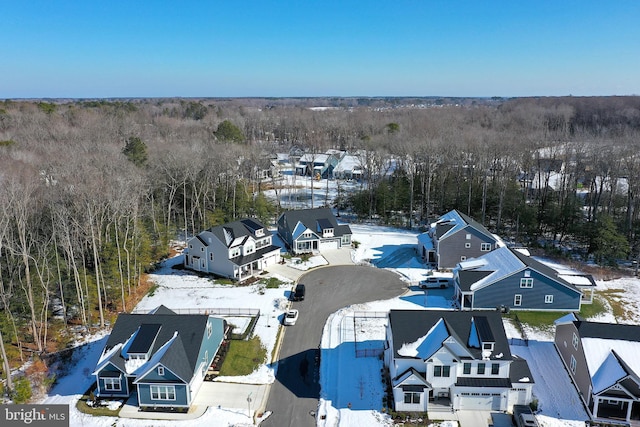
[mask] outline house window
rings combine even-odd
[[[207,338],[210,338],[212,334],[212,325],[209,321],[207,324]]]
[[[213,261],[214,259],[214,254],[212,253],[210,253],[210,261]]]
[[[577,351],[578,347],[578,343],[579,343],[578,337],[575,332],[574,334],[573,332],[572,342],[573,346]]]
[[[577,373],[576,372],[576,367],[577,363],[575,358],[572,354],[571,356],[570,363],[570,368],[573,374]]]
[[[119,376],[118,378],[104,378],[104,387],[106,391],[120,391],[121,389],[121,384]]]
[[[189,246],[190,249],[193,249],[193,245],[191,243]]]
[[[522,299],[522,295],[518,294],[517,294],[515,295],[514,296],[514,306],[521,306]]]
[[[554,296],[552,295],[545,295],[545,304],[549,304],[553,303]]]
[[[405,392],[404,395],[404,403],[407,404],[420,404],[421,400],[421,393],[413,392]]]
[[[488,343],[483,343],[483,350],[492,351],[494,346],[494,343],[490,342]]]
[[[151,385],[150,388],[151,400],[176,400],[175,386],[165,386]]]
[[[528,278],[531,277],[531,271],[527,270],[524,273],[524,277]]]
[[[531,278],[521,278],[520,281],[520,288],[533,288],[533,279]]]
[[[470,375],[471,373],[471,363],[464,363],[463,366],[463,374]]]
[[[344,235],[341,240],[343,245],[344,243],[345,245],[350,243],[350,236],[348,235]]]
[[[485,372],[485,368],[486,364],[484,363],[478,363],[477,368],[477,374],[479,375],[483,375]]]
[[[434,377],[449,377],[450,375],[450,366],[434,366]]]
[[[471,248],[471,243],[465,243],[465,248]]]
[[[466,261],[466,256],[461,256],[460,259],[462,261]]]
[[[472,234],[468,233],[466,235],[466,240],[471,240],[471,235]]]
[[[201,252],[204,252],[204,247],[199,248],[201,249]]]
[[[165,372],[164,367],[160,366],[159,366],[157,370],[159,376],[164,376]]]
[[[493,363],[491,366],[491,374],[494,375],[498,375],[499,373],[499,366],[501,366],[497,363]]]
[[[491,243],[481,243],[481,251],[491,251]]]

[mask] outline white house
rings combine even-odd
[[[273,245],[271,233],[256,219],[244,219],[211,228],[202,232],[189,240],[184,255],[184,266],[192,270],[215,274],[238,280],[243,280],[261,272],[269,265],[277,264],[280,260],[280,247]]]
[[[528,404],[532,398],[533,379],[526,360],[511,355],[500,313],[496,310],[471,312],[432,310],[390,310],[386,334],[387,344],[384,357],[390,376],[396,411],[426,412],[440,410],[486,410],[511,411],[513,405]]]

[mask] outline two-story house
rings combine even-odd
[[[482,224],[456,210],[452,210],[439,218],[436,222],[432,223],[427,231],[418,236],[419,251],[423,261],[440,269],[453,269],[459,262],[478,257],[504,245],[501,239],[487,230]]]
[[[583,299],[583,293],[591,295],[595,282],[586,280],[587,275],[571,276],[567,273],[563,274],[529,256],[526,250],[501,247],[480,257],[459,263],[453,272],[454,278],[455,294],[462,310],[491,309],[498,307],[520,310],[551,311],[579,311],[582,303],[590,302],[591,298]],[[577,281],[578,277],[585,281]]]
[[[277,221],[278,233],[285,244],[293,254],[307,253],[331,249],[337,249],[350,246],[352,233],[349,225],[340,225],[329,208],[295,210],[284,212]]]
[[[272,235],[258,219],[243,219],[237,221],[214,227],[202,232],[188,241],[184,254],[184,266],[192,270],[215,274],[237,280],[243,280],[261,272],[268,266],[279,262],[281,248],[272,244]]]
[[[554,344],[591,418],[606,425],[640,425],[640,351],[640,326],[636,325],[615,324],[586,321],[571,313],[555,321],[555,335]]]
[[[490,410],[509,411],[516,404],[528,404],[532,398],[533,378],[525,360],[511,355],[500,313],[496,310],[471,312],[431,310],[390,310],[386,334],[387,348],[384,355],[385,364],[388,368],[393,392],[395,410],[402,411],[428,412],[444,405],[454,410]]]
[[[225,337],[227,326],[223,319],[207,315],[189,314],[177,314],[163,305],[148,314],[119,314],[93,373],[96,379],[96,398],[125,398],[137,391],[138,405],[141,409],[166,410],[187,410],[191,405],[205,377],[207,371],[220,349]]]

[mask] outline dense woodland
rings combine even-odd
[[[259,173],[270,155],[295,148],[317,154],[332,148],[357,153],[366,167],[359,192],[339,194],[333,207],[364,219],[419,227],[454,207],[514,242],[559,248],[571,246],[603,263],[638,256],[640,224],[640,97],[483,99],[390,98],[306,99],[201,99],[0,101],[0,320],[3,372],[37,354],[54,351],[69,344],[74,329],[105,326],[120,311],[132,309],[131,297],[155,262],[167,255],[170,241],[243,216],[256,216],[270,224],[285,206],[265,198],[259,190],[278,186],[278,180],[259,180]],[[551,187],[549,179],[559,171],[560,183]]]

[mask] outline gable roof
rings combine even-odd
[[[313,209],[293,210],[283,213],[278,220],[278,223],[287,228],[292,236],[295,230],[300,230],[299,223],[311,231],[318,232],[325,228],[333,228],[335,237],[352,234],[350,227],[347,225],[339,225],[335,217],[329,208],[317,208]]]
[[[231,222],[221,225],[216,226],[202,232],[196,236],[205,246],[209,246],[205,236],[209,233],[213,234],[219,241],[229,248],[243,244],[250,236],[255,238],[257,230],[265,230],[266,228],[259,220],[252,218],[247,218]],[[264,234],[266,237],[267,233]]]
[[[602,391],[628,375],[633,376],[640,383],[640,360],[637,356],[640,352],[640,326],[634,325],[615,324],[583,321],[578,319],[572,322],[578,331],[584,352],[588,370],[593,382],[594,393]]]
[[[470,226],[489,237],[499,241],[501,240],[494,235],[481,224],[470,217],[454,209],[443,215],[431,226],[436,228],[436,238],[440,240],[444,239],[454,234],[468,226]]]
[[[514,274],[525,269],[531,269],[578,293],[580,292],[574,285],[568,282],[561,277],[556,270],[524,254],[520,251],[505,247],[500,247],[477,258],[467,261],[460,262],[456,268],[459,279],[459,286],[462,291],[474,291],[480,289]]]
[[[98,365],[103,365],[106,358],[124,372],[132,374],[148,367],[150,360],[159,361],[157,353],[163,347],[161,361],[166,367],[178,375],[185,375],[185,380],[189,382],[197,366],[199,353],[208,322],[219,323],[218,327],[224,329],[224,320],[205,315],[177,314],[161,314],[171,310],[158,308],[155,314],[133,314],[121,313],[118,317],[105,346],[102,357]],[[126,358],[132,346],[137,345],[138,341],[145,346],[149,345],[151,357],[146,363],[127,363]],[[164,347],[171,341],[169,348]],[[112,351],[116,348],[121,351]],[[153,335],[155,339],[149,339]],[[155,325],[150,327],[145,325]]]
[[[503,360],[512,360],[500,313],[494,310],[478,311],[410,310],[390,310],[389,315],[389,323],[393,340],[393,353],[395,358],[418,358],[426,359],[439,349],[447,338],[452,337],[471,355],[476,359],[483,359],[482,350],[472,337],[476,334],[478,339],[486,339],[493,335],[494,349],[489,358]]]

